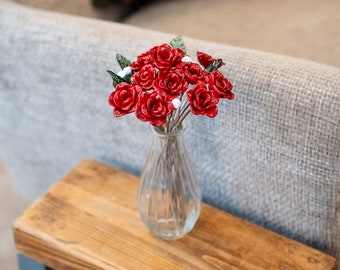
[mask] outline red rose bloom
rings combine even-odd
[[[153,64],[159,69],[168,69],[176,66],[182,63],[181,59],[185,56],[185,54],[181,49],[175,48],[176,49],[171,48],[168,44],[165,44],[158,46],[151,50],[149,52],[150,57],[152,58],[154,62]]]
[[[234,94],[230,91],[233,89],[233,86],[229,80],[223,76],[223,74],[218,71],[214,71],[210,74],[209,83],[209,88],[214,90],[219,94],[221,98],[226,98],[230,100],[231,100],[234,98]]]
[[[202,69],[200,65],[199,64],[190,62],[191,63],[186,63],[183,67],[185,77],[187,81],[191,84],[195,84],[199,81],[202,81],[206,83],[208,82],[208,73]]]
[[[143,88],[145,90],[151,89],[154,81],[156,77],[156,72],[155,68],[151,65],[149,64],[142,67],[141,70],[134,74],[131,78],[133,84],[136,84]]]
[[[174,107],[171,101],[163,96],[154,91],[150,93],[148,92],[144,92],[141,94],[137,103],[136,112],[136,117],[142,121],[146,122],[149,121],[152,125],[157,126],[162,126],[166,121],[167,116],[173,112]]]
[[[137,57],[136,61],[132,62],[130,66],[133,71],[140,71],[143,66],[149,64],[151,64],[153,60],[152,59],[150,56],[150,55],[149,51],[142,54]],[[152,50],[151,48],[150,52]]]
[[[211,118],[212,118],[216,116],[218,112],[217,104],[219,101],[219,96],[217,92],[213,90],[208,90],[205,84],[201,82],[199,82],[193,89],[189,90],[186,94],[190,104],[190,108],[192,113],[196,115],[205,115]]]
[[[110,95],[108,99],[108,103],[112,106],[114,107],[114,115],[117,117],[125,115],[135,111],[135,106],[138,99],[138,96],[142,90],[139,86],[135,85],[131,85],[125,82],[118,84],[115,89]]]
[[[178,128],[189,114],[200,115],[204,115],[213,118],[218,114],[218,104],[221,98],[233,99],[234,95],[232,92],[233,87],[230,81],[219,72],[218,68],[224,64],[222,59],[216,59],[205,53],[201,52],[197,52],[197,56],[198,62],[193,62],[191,58],[186,55],[186,51],[184,43],[181,37],[176,37],[167,44],[162,44],[154,47],[139,55],[133,63],[121,55],[116,56],[119,66],[123,69],[116,74],[110,70],[107,70],[112,79],[112,83],[115,89],[110,95],[107,102],[113,107],[113,113],[117,117],[134,112],[137,118],[142,121],[159,128],[163,133],[170,133]]]
[[[198,61],[204,68],[208,68],[210,64],[212,64],[216,59],[207,54],[203,52],[197,52],[197,57]],[[224,66],[224,62],[222,62],[218,67],[218,68],[222,66],[223,64]]]
[[[176,97],[180,94],[186,91],[188,87],[188,83],[185,79],[183,70],[179,69],[169,69],[167,70],[161,70],[158,72],[158,76],[156,80],[154,82],[153,86],[159,93],[168,95],[171,99],[175,98]]]

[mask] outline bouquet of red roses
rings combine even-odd
[[[108,99],[109,104],[114,108],[114,116],[119,117],[131,113],[135,113],[136,117],[142,121],[148,122],[166,132],[173,132],[183,121],[190,112],[195,115],[205,115],[212,118],[216,116],[218,112],[217,104],[222,97],[231,100],[235,97],[232,91],[233,86],[230,81],[218,70],[224,63],[222,59],[216,59],[203,52],[197,52],[197,58],[198,62],[194,62],[186,53],[184,42],[180,37],[176,37],[168,44],[164,44],[154,47],[138,56],[136,60],[132,63],[122,55],[117,54],[116,58],[122,70],[117,74],[109,70],[107,71],[113,80],[114,91],[111,93]]]

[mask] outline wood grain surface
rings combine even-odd
[[[154,238],[140,220],[136,207],[136,195],[139,178],[93,160],[85,160],[53,187],[18,218],[14,225],[14,233],[17,250],[21,253],[55,269],[180,269],[245,269],[254,270],[267,269],[302,270],[335,269],[335,259],[324,253],[306,246],[207,205],[203,203],[201,215],[194,229],[180,240],[166,241]]]

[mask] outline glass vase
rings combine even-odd
[[[153,143],[141,176],[141,180],[138,191],[137,206],[142,220],[149,230],[153,234],[159,238],[168,240],[180,238],[189,232],[194,226],[200,214],[201,194],[199,184],[192,162],[184,144],[183,135],[184,130],[182,126],[175,131],[170,133],[165,133],[152,126],[153,136]]]

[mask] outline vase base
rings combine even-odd
[[[188,218],[184,221],[179,221],[175,219],[161,219],[156,221],[151,224],[147,224],[147,226],[152,234],[158,238],[165,240],[175,240],[181,238],[189,232],[191,231],[195,224],[197,220],[198,216],[196,215],[189,218]]]

